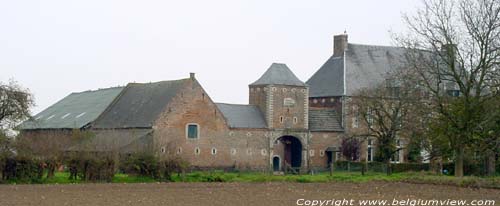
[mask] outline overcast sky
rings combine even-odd
[[[83,0],[79,1],[57,0],[0,0],[0,81],[5,82],[12,78],[34,93],[37,106],[33,110],[34,115],[73,92],[124,85],[129,82],[150,82],[186,78],[193,72],[215,102],[248,104],[248,85],[259,78],[273,62],[286,63],[302,81],[306,81],[332,55],[333,35],[347,31],[350,43],[385,45],[392,45],[391,32],[401,32],[405,27],[401,19],[402,13],[412,13],[420,2],[416,0],[301,0],[263,1],[211,0],[184,0],[180,1],[154,0],[131,1],[121,0]]]

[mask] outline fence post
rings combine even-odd
[[[333,175],[334,167],[333,169],[334,165],[332,161],[330,164],[330,176],[334,176]]]

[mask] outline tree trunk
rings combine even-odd
[[[464,175],[463,169],[464,167],[463,162],[464,164],[464,148],[461,146],[458,147],[460,148],[456,148],[455,151],[455,157],[456,155],[455,164],[455,170],[454,168],[455,176],[458,177],[463,177]]]
[[[486,169],[486,175],[489,176],[494,176],[496,173],[496,166],[495,153],[491,151],[490,151],[486,153],[486,165],[485,163]]]
[[[391,175],[392,173],[391,161],[389,158],[386,162],[386,173],[387,175]]]

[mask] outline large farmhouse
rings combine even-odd
[[[339,152],[342,138],[350,135],[351,131],[362,128],[357,117],[347,114],[350,107],[348,99],[355,95],[356,90],[383,82],[388,72],[399,67],[402,61],[402,49],[394,47],[361,45],[348,43],[346,34],[334,36],[334,53],[319,70],[305,83],[296,77],[286,64],[273,63],[259,79],[249,85],[249,104],[244,105],[220,103],[215,103],[205,91],[192,72],[186,79],[147,83],[130,83],[124,87],[120,87],[73,93],[38,114],[30,121],[25,122],[20,126],[23,136],[31,141],[34,151],[41,151],[48,142],[54,142],[58,149],[64,151],[90,151],[101,152],[112,151],[124,154],[139,152],[152,152],[161,157],[176,155],[190,162],[192,166],[203,168],[234,168],[256,170],[281,170],[285,168],[295,168],[304,170],[318,168],[326,168],[334,159],[342,158]],[[360,161],[372,161],[376,143],[370,140],[363,143]],[[75,133],[88,132],[94,134],[87,139],[75,138]],[[405,156],[401,152],[394,161],[403,161]]]

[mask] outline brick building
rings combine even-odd
[[[205,91],[193,73],[186,79],[148,83],[130,83],[124,87],[120,87],[73,93],[36,115],[33,120],[25,122],[20,126],[23,136],[31,142],[34,150],[42,152],[45,145],[65,151],[115,151],[121,153],[152,152],[163,158],[176,155],[190,162],[192,166],[200,168],[232,168],[258,170],[282,170],[287,167],[304,170],[319,168],[326,168],[329,162],[341,157],[338,153],[342,138],[358,127],[355,118],[347,115],[349,100],[356,89],[372,85],[383,80],[383,75],[401,63],[401,49],[392,47],[370,46],[351,44],[347,43],[347,34],[334,36],[334,52],[331,58],[305,83],[298,79],[285,64],[273,63],[258,80],[249,85],[249,104],[241,105],[235,104],[215,103]],[[372,160],[373,153],[372,146],[365,143],[361,156],[362,160]],[[90,137],[84,140],[75,137],[75,131],[92,133]]]

